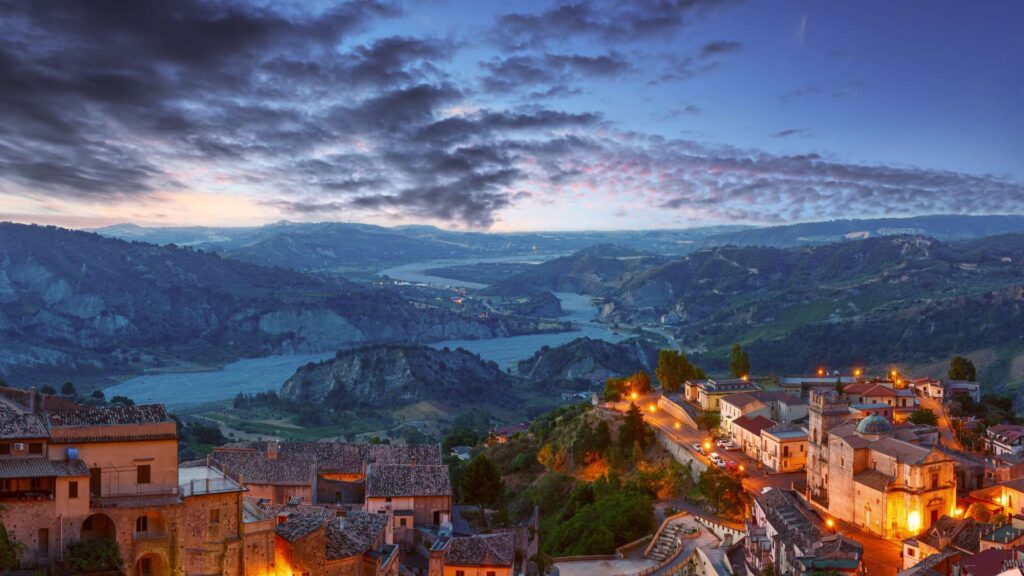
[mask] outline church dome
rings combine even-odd
[[[894,430],[893,425],[885,418],[879,415],[870,415],[859,422],[857,426],[856,431],[861,434],[874,435],[882,435],[890,433]]]

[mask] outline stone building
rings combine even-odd
[[[706,411],[720,411],[719,403],[721,399],[730,395],[754,391],[760,389],[757,385],[747,380],[748,379],[733,379],[717,380],[711,379],[687,381],[684,384],[684,399]]]
[[[779,424],[762,430],[761,435],[762,444],[761,453],[762,463],[768,468],[778,472],[792,472],[803,470],[807,461],[807,431],[801,427],[790,424]]]
[[[808,445],[808,493],[812,500],[829,514],[885,538],[905,538],[931,526],[943,515],[952,514],[955,508],[956,484],[953,461],[941,451],[913,443],[920,433],[914,426],[899,430],[883,417],[874,415],[858,420],[851,419],[847,401],[832,391],[812,393],[809,424],[811,436]]]
[[[763,574],[770,566],[776,574],[797,574],[819,570],[827,570],[845,574],[859,573],[863,551],[861,544],[837,534],[832,534],[820,516],[802,502],[798,494],[777,488],[770,488],[755,497],[751,518],[747,525],[747,535],[743,543],[747,572],[753,574]]]
[[[495,534],[477,535],[462,537],[443,537],[436,540],[429,550],[429,576],[512,576],[515,558],[515,539],[513,533],[497,533]]]

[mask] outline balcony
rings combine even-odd
[[[144,488],[140,485],[137,490],[133,492],[123,491],[113,495],[91,496],[89,505],[93,508],[133,508],[177,504],[181,502],[177,486],[169,488],[163,487]]]

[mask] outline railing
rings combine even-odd
[[[126,508],[175,503],[180,500],[179,487],[170,488],[162,487],[144,490],[140,489],[133,492],[119,492],[118,494],[98,496],[93,495],[90,499],[90,506],[97,508],[111,508],[126,507]]]
[[[240,489],[239,483],[231,478],[206,478],[204,479],[195,479],[185,484],[179,485],[179,491],[181,495],[185,497],[204,494],[211,494],[236,491]]]

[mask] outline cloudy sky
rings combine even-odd
[[[497,2],[434,0],[321,2],[165,0],[149,2],[0,0],[0,219],[90,227],[127,221],[148,225],[243,225],[279,220],[433,224],[454,228],[506,230],[684,227],[725,222],[773,223],[834,218],[955,212],[1024,213],[1024,3],[1017,0],[943,1],[680,0]]]

